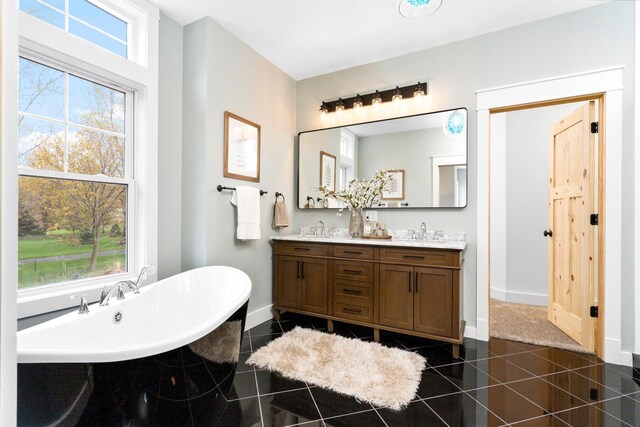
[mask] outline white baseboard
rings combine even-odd
[[[524,304],[542,306],[547,306],[548,302],[548,298],[547,294],[526,293],[522,292],[508,291],[503,289],[491,287],[491,298],[506,302]]]
[[[626,366],[633,366],[633,356],[632,352],[622,351],[621,350],[620,357],[620,364]]]
[[[266,306],[248,313],[246,318],[245,331],[254,327],[268,320],[272,319],[271,305]]]
[[[622,364],[622,358],[623,360],[621,345],[621,341],[618,339],[609,338],[605,337],[604,344],[605,348],[604,351],[604,356],[605,362],[619,365]]]
[[[488,341],[489,339],[489,321],[486,319],[482,319],[478,318],[476,321],[476,325],[475,330],[476,335],[475,339],[483,341]]]
[[[466,326],[465,325],[465,329],[464,336],[466,338],[471,338],[476,339],[477,335],[477,331],[476,327]]]

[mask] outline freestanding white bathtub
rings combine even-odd
[[[89,306],[90,312],[86,314],[71,313],[21,331],[17,335],[18,363],[71,363],[114,362],[150,356],[171,350],[193,342],[217,328],[248,301],[251,291],[251,280],[245,273],[235,268],[223,266],[210,266],[191,270],[143,287],[138,295],[127,291],[124,301],[111,298],[108,306],[101,307],[96,303]]]

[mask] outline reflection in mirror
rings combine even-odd
[[[379,170],[395,170],[397,174],[394,187],[383,193],[379,207],[396,208],[426,208],[437,207],[444,208],[465,207],[467,203],[467,113],[466,108],[446,111],[299,133],[298,207],[302,209],[323,208],[341,208],[340,203],[331,199],[313,203],[321,196],[318,187],[329,177],[335,176],[334,183],[337,191],[344,190],[353,178],[369,179]],[[334,162],[325,161],[336,157]]]

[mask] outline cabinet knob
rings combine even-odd
[[[551,229],[547,230],[546,229],[543,233],[544,236],[547,237],[552,237],[553,233]]]

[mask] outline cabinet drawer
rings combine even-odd
[[[340,280],[335,280],[333,285],[334,299],[336,301],[348,302],[352,304],[365,305],[371,305],[372,297],[372,284],[357,282],[344,281]]]
[[[347,319],[356,320],[364,322],[373,322],[373,311],[371,306],[361,306],[344,303],[340,301],[334,301],[334,309],[333,313],[335,317]]]
[[[356,259],[373,260],[374,258],[374,247],[368,247],[349,245],[333,245],[333,256],[335,257]]]
[[[454,251],[427,249],[388,248],[380,248],[380,261],[406,264],[421,265],[450,266],[457,266],[456,259]]]
[[[292,254],[304,256],[328,256],[330,253],[330,246],[325,244],[308,243],[298,242],[276,242],[276,252],[284,254]]]
[[[339,260],[333,260],[333,277],[357,281],[369,282],[373,282],[374,276],[374,264],[370,262],[344,261]]]

